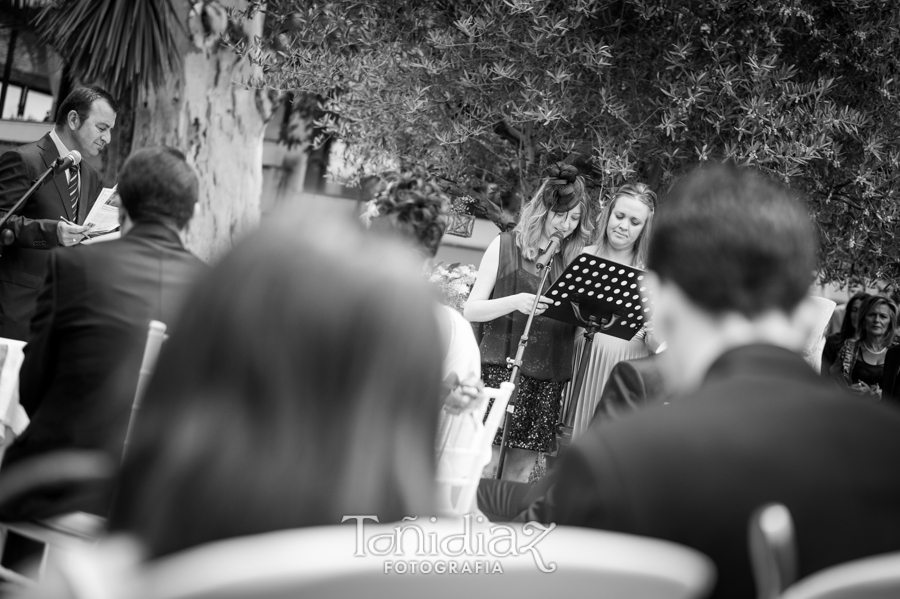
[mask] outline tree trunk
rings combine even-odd
[[[156,145],[167,145],[180,149],[197,172],[200,182],[199,211],[189,225],[186,238],[188,247],[204,260],[214,260],[232,247],[236,241],[259,223],[262,183],[262,153],[265,122],[271,115],[271,104],[265,92],[245,89],[235,83],[255,75],[255,67],[217,42],[207,49],[197,49],[183,34],[178,41],[183,61],[183,72],[175,74],[165,87],[149,90],[135,111],[133,149]],[[244,24],[244,32],[251,40],[262,33],[262,19],[259,15],[255,20]],[[246,6],[246,0],[223,0],[220,4],[241,9]],[[178,3],[181,23],[187,24],[188,3]]]

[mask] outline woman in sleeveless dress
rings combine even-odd
[[[599,224],[600,238],[597,244],[586,248],[586,251],[606,260],[638,268],[644,268],[649,236],[656,207],[656,195],[646,184],[636,183],[621,187],[603,211]],[[658,346],[652,335],[652,325],[647,325],[630,341],[599,333],[595,334],[580,393],[575,400],[575,412],[573,430],[573,440],[581,435],[587,428],[594,415],[599,399],[613,367],[620,361],[643,357],[655,352]],[[576,368],[580,361],[584,339],[580,334],[576,343]]]
[[[535,264],[555,234],[564,239],[549,264],[550,272],[544,290],[561,274],[567,264],[580,254],[591,236],[593,219],[582,179],[572,169],[562,172],[563,180],[544,180],[537,193],[523,209],[519,222],[513,231],[501,234],[487,248],[480,266],[478,276],[465,306],[464,315],[472,322],[484,323],[480,347],[482,356],[482,377],[486,386],[496,387],[511,376],[506,360],[514,358],[541,279]],[[503,479],[526,482],[539,454],[555,450],[557,417],[563,388],[572,375],[572,357],[575,327],[540,315],[548,308],[549,300],[542,295],[536,310],[521,368],[517,391],[517,405],[510,421],[509,450],[504,464]],[[499,451],[500,431],[495,439],[495,463]]]

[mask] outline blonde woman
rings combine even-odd
[[[545,291],[572,260],[582,252],[591,237],[593,219],[583,180],[573,169],[566,169],[559,175],[565,179],[545,179],[535,195],[524,207],[518,224],[512,232],[502,233],[488,246],[481,263],[477,279],[465,306],[464,314],[469,321],[484,323],[480,347],[482,358],[482,378],[487,386],[496,387],[511,376],[506,361],[514,357],[532,306],[540,279],[535,262],[549,245],[552,236],[558,234],[564,237],[559,250],[549,264],[550,274],[544,287]],[[556,424],[563,388],[571,377],[575,327],[541,316],[550,303],[542,296],[536,311],[523,361],[518,388],[518,402],[510,423],[509,448],[502,477],[507,480],[527,481],[539,453],[554,451],[556,442]],[[495,460],[501,436],[498,432],[495,442]]]
[[[633,183],[619,188],[613,198],[604,208],[599,225],[600,234],[598,243],[585,250],[605,260],[643,269],[646,259],[649,239],[656,207],[656,194],[644,183]],[[575,400],[575,413],[573,429],[573,438],[580,436],[587,428],[594,415],[599,399],[613,367],[620,361],[643,357],[656,352],[658,345],[652,334],[652,326],[647,325],[630,342],[604,334],[595,335],[583,383],[579,395]],[[579,362],[584,340],[580,335],[576,344],[576,366]]]

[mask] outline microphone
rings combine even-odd
[[[65,157],[61,156],[56,159],[52,164],[53,174],[55,176],[61,173],[71,167],[80,164],[82,158],[80,152],[72,150]]]
[[[540,256],[536,262],[537,269],[540,270],[547,267],[554,254],[558,251],[563,238],[561,233],[557,232],[552,235],[550,240],[550,244],[544,253]]]

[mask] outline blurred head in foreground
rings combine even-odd
[[[312,226],[289,219],[252,235],[222,260],[190,295],[180,328],[165,344],[128,448],[110,528],[135,533],[147,546],[152,558],[209,541],[281,529],[339,523],[345,514],[376,514],[382,522],[432,512],[434,432],[439,408],[440,352],[433,307],[420,275],[421,266],[407,251],[375,235],[364,235],[355,227],[317,220]]]
[[[669,343],[665,361],[686,387],[697,383],[713,360],[729,348],[759,342],[800,350],[813,331],[815,307],[804,301],[816,268],[817,236],[802,199],[787,188],[753,171],[721,165],[696,170],[679,182],[662,204],[655,222],[650,243],[648,265],[658,278],[654,320],[659,335]]]

